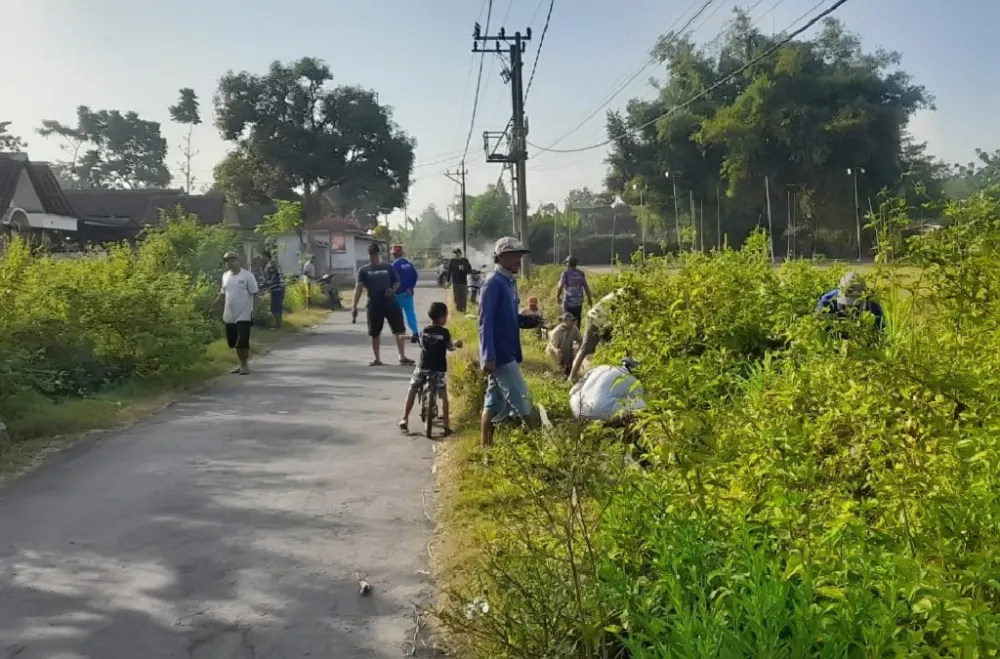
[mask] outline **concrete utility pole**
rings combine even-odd
[[[445,172],[445,176],[460,185],[461,191],[462,215],[462,245],[463,255],[467,255],[467,206],[466,183],[466,176],[468,171],[465,167],[464,159],[461,164],[461,169],[454,172]]]
[[[527,241],[527,213],[528,205],[526,185],[526,166],[527,154],[526,147],[527,127],[524,114],[523,63],[522,56],[532,35],[530,26],[523,35],[518,30],[511,38],[502,27],[496,35],[482,34],[480,25],[476,22],[473,34],[473,52],[496,52],[499,56],[503,51],[503,43],[507,48],[509,60],[500,75],[510,84],[512,101],[512,117],[508,126],[502,133],[484,131],[484,144],[488,162],[511,164],[514,182],[512,191],[516,200],[517,233],[520,240]],[[522,263],[522,271],[525,276],[530,275],[530,255],[526,255]],[[504,138],[508,138],[509,149],[507,154],[497,153],[497,149]],[[494,148],[490,149],[491,138],[496,140]],[[489,49],[486,42],[492,42],[495,48]]]

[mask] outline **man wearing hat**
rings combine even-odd
[[[520,339],[520,329],[533,329],[539,325],[539,319],[519,314],[519,300],[515,278],[520,269],[522,256],[530,252],[520,241],[512,237],[503,237],[496,242],[494,250],[495,268],[482,286],[479,308],[480,365],[489,378],[481,419],[481,438],[484,449],[492,446],[494,423],[514,414],[534,422],[533,408],[528,389],[520,370],[523,358]]]
[[[212,308],[222,299],[224,299],[223,319],[228,344],[237,354],[239,364],[232,372],[244,375],[249,374],[250,335],[255,304],[259,290],[256,278],[248,271],[242,268],[241,259],[235,252],[229,251],[224,254],[223,259],[229,269],[223,274],[220,294],[213,303]]]
[[[461,313],[465,313],[467,308],[468,292],[468,277],[472,270],[471,265],[467,258],[463,256],[461,249],[457,248],[453,250],[453,257],[448,264],[448,272],[452,287],[454,301],[456,310]]]
[[[374,360],[370,362],[370,366],[379,366],[383,364],[380,358],[380,336],[387,321],[396,340],[400,365],[414,365],[413,361],[405,356],[405,338],[406,330],[401,310],[395,300],[395,294],[399,289],[400,281],[395,269],[390,264],[380,262],[380,249],[378,243],[373,242],[368,247],[369,263],[359,269],[353,302],[352,317],[356,319],[358,311],[358,304],[363,291],[367,291],[367,317],[368,333],[371,338]]]
[[[564,375],[568,376],[571,370],[575,352],[575,346],[583,343],[583,337],[577,324],[576,317],[572,312],[565,311],[561,319],[561,323],[550,332],[546,352],[548,356],[552,359],[562,368]]]
[[[816,308],[817,313],[829,313],[840,319],[855,317],[862,313],[867,312],[874,316],[876,329],[882,330],[885,326],[885,318],[883,309],[878,303],[868,297],[865,281],[858,273],[852,271],[846,273],[840,280],[838,288],[828,292],[821,296]]]
[[[576,256],[569,256],[566,260],[566,268],[561,275],[557,289],[557,299],[560,303],[564,311],[572,314],[576,320],[578,327],[582,322],[582,311],[585,298],[588,304],[593,305],[592,294],[585,273],[578,266],[578,260]]]

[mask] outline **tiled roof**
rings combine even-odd
[[[155,197],[151,199],[143,219],[143,225],[158,225],[161,212],[174,210],[178,205],[188,214],[197,216],[201,223],[209,225],[221,224],[224,220],[225,206],[225,196],[217,195],[178,195]]]
[[[343,217],[336,217],[328,216],[319,220],[306,228],[334,231],[351,231],[364,232],[364,230],[354,219]]]
[[[68,190],[63,193],[79,218],[94,217],[106,217],[129,218],[136,227],[144,225],[150,204],[154,199],[177,198],[184,194],[179,190],[150,189],[134,190]]]

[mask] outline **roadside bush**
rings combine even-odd
[[[493,451],[491,477],[477,482],[486,489],[478,537],[482,551],[448,601],[483,605],[445,610],[441,617],[473,657],[995,657],[1000,650],[1000,558],[994,546],[1000,527],[1000,362],[1000,222],[997,201],[982,196],[948,208],[949,227],[909,240],[906,261],[880,262],[868,283],[889,311],[889,329],[883,337],[875,333],[870,316],[838,323],[837,331],[811,314],[819,293],[835,286],[841,272],[798,261],[773,269],[762,237],[753,237],[742,250],[653,260],[608,282],[632,293],[614,318],[615,339],[597,358],[637,357],[648,408],[641,421],[645,469],[631,466],[618,442],[591,429],[563,426],[552,433],[521,437]]]
[[[162,227],[147,232],[136,253],[124,245],[113,247],[105,254],[68,259],[32,254],[27,244],[15,239],[0,259],[0,290],[5,296],[0,312],[0,418],[11,421],[30,411],[29,402],[38,398],[85,397],[129,377],[149,378],[187,370],[204,355],[207,344],[219,331],[209,318],[208,308],[218,292],[222,253],[238,244],[235,235],[222,227],[205,227],[189,216],[167,216]]]

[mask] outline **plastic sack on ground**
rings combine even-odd
[[[584,378],[574,385],[570,392],[570,405],[574,418],[584,420],[609,421],[619,415],[626,414],[645,409],[644,392],[639,381],[621,366],[599,365],[588,371]]]

